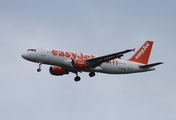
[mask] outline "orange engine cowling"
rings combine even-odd
[[[87,66],[87,62],[85,60],[79,59],[74,59],[76,60],[72,60],[72,67],[81,69],[82,68],[86,68]]]
[[[50,74],[53,75],[60,76],[65,74],[69,74],[69,71],[68,71],[61,67],[57,66],[51,66],[49,69]]]

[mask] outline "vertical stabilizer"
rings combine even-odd
[[[141,47],[129,60],[130,61],[132,61],[140,63],[147,64],[150,56],[151,50],[153,45],[153,41],[149,41],[149,40],[145,42]]]

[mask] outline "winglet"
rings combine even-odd
[[[149,40],[145,42],[141,47],[129,60],[132,61],[140,63],[147,64],[150,56],[151,50],[153,45],[153,41],[149,41]]]
[[[133,48],[132,51],[135,52],[136,48]]]

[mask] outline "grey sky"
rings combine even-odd
[[[110,1],[100,0],[94,1],[90,0],[86,2],[79,0],[72,1],[68,0],[63,1],[57,0],[36,0],[24,1],[20,0],[12,1],[14,0],[2,1],[0,5],[0,41],[1,45],[0,50],[1,55],[0,60],[0,120],[29,120],[33,119],[40,120],[47,120],[49,119],[56,120],[60,119],[65,120],[75,119],[76,120],[115,120],[119,119],[128,120],[135,120],[139,119],[146,120],[176,120],[176,97],[175,93],[176,89],[175,63],[176,58],[174,54],[176,50],[175,44],[176,34],[176,23],[175,6],[176,2],[173,0],[163,1],[165,0],[147,0],[141,1],[135,0],[131,1],[109,0]],[[80,73],[82,80],[76,84],[73,79],[76,75],[72,74],[59,77],[51,76],[48,71],[49,66],[43,65],[41,74],[36,72],[38,65],[27,61],[21,58],[21,54],[29,48],[43,47],[60,49],[79,52],[89,53],[97,55],[103,55],[119,51],[130,48],[138,48],[148,39],[154,40],[154,45],[149,63],[163,61],[163,65],[157,67],[156,71],[129,75],[108,75],[99,73],[93,78],[89,78],[87,73]],[[122,59],[127,59],[133,55],[133,53],[128,53]]]

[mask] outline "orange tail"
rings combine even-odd
[[[142,46],[129,60],[132,61],[140,63],[147,64],[150,56],[151,50],[153,45],[153,41],[146,41]]]

